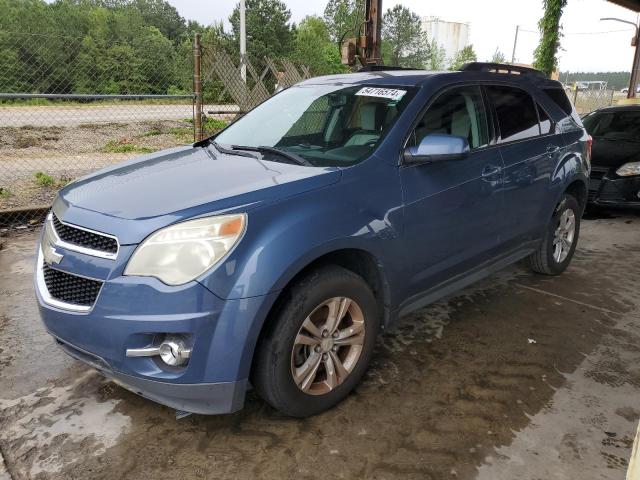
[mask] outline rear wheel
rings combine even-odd
[[[558,275],[566,269],[571,261],[577,245],[580,227],[580,217],[582,209],[577,200],[569,194],[565,194],[557,206],[542,242],[536,251],[527,258],[527,262],[531,269],[538,273],[549,275]]]
[[[361,277],[341,267],[329,266],[317,270],[304,277],[289,289],[288,294],[259,343],[255,357],[252,380],[259,395],[273,407],[291,416],[303,417],[319,413],[330,408],[343,399],[354,387],[365,372],[371,356],[379,324],[379,315],[377,303],[370,289]]]

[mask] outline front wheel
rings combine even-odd
[[[527,258],[527,262],[531,269],[538,273],[549,275],[559,275],[568,267],[577,246],[580,228],[580,217],[582,209],[576,199],[569,194],[565,194],[557,206],[550,223],[545,233],[545,237],[536,251]]]
[[[268,403],[285,414],[298,417],[314,415],[330,408],[343,399],[355,386],[365,372],[371,356],[379,326],[379,309],[373,294],[364,280],[352,272],[337,266],[327,266],[312,272],[293,285],[260,340],[255,356],[252,380],[258,394]]]

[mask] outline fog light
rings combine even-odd
[[[174,336],[167,336],[160,345],[159,352],[161,358],[167,365],[175,366],[184,365],[190,357],[191,351],[182,338]]]
[[[165,363],[171,366],[179,366],[185,364],[191,356],[191,350],[182,336],[174,335],[167,335],[159,346],[158,345],[149,347],[126,349],[126,357],[147,357],[160,356]]]

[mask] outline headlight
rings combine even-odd
[[[193,280],[212,267],[228,254],[241,237],[246,227],[246,213],[204,218],[182,222],[156,231],[141,243],[134,252],[123,275],[152,276],[169,285],[180,285]]]
[[[640,162],[631,162],[623,165],[617,169],[616,174],[619,176],[625,176],[640,175]]]

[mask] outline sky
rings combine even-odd
[[[537,21],[542,15],[542,0],[460,0],[438,1],[412,0],[383,0],[384,10],[400,3],[421,16],[437,16],[444,20],[470,23],[470,41],[481,61],[489,60],[498,47],[509,60],[512,54],[516,25],[521,26],[514,60],[520,63],[532,63],[533,52],[538,42]],[[634,12],[602,0],[569,0],[564,12],[562,22],[564,35],[559,59],[560,71],[630,71],[634,50],[630,45],[634,26],[612,21],[598,21],[602,17],[615,17],[634,22],[638,19]],[[223,21],[229,30],[228,18],[238,0],[168,0],[185,18],[195,20],[206,25],[216,21]],[[308,15],[322,15],[328,0],[284,0],[292,14],[292,21],[298,22]]]

